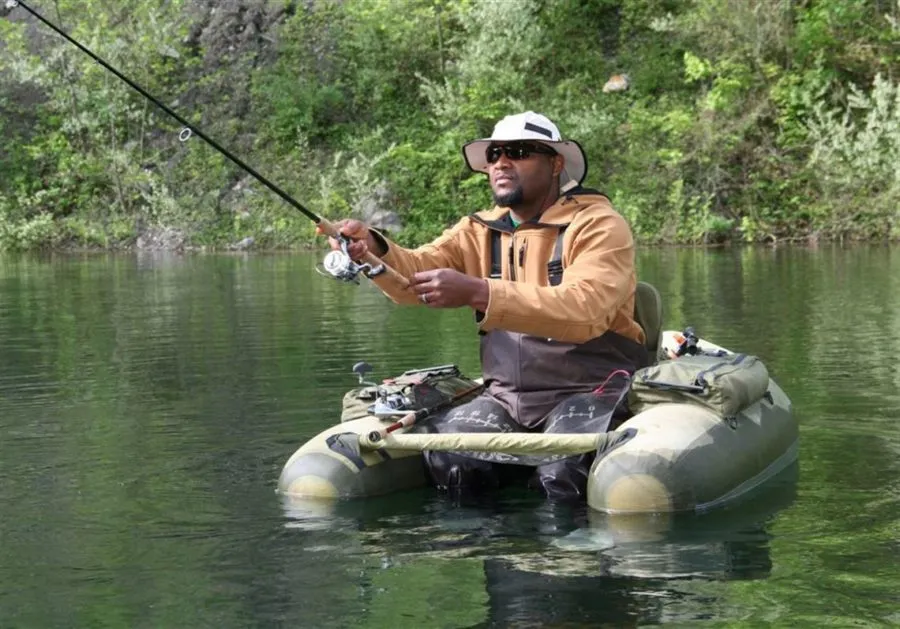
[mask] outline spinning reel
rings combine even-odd
[[[373,369],[370,364],[363,361],[355,364],[351,370],[358,376],[360,386],[374,387],[376,391],[373,395],[374,403],[367,408],[370,414],[382,417],[388,417],[398,415],[406,415],[413,407],[412,401],[401,391],[391,392],[374,382],[365,379],[367,374]]]
[[[332,250],[325,257],[321,265],[316,265],[316,269],[321,275],[341,281],[359,284],[359,275],[362,274],[370,278],[376,276],[385,271],[384,265],[380,264],[376,266],[366,263],[358,263],[351,259],[347,249],[350,240],[342,236],[338,238],[340,245],[340,250]]]

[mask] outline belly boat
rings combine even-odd
[[[288,497],[311,499],[362,499],[426,485],[427,477],[420,450],[424,449],[471,450],[552,454],[596,451],[588,482],[587,501],[591,508],[608,513],[635,513],[704,511],[735,501],[795,462],[798,451],[798,427],[785,392],[764,372],[763,395],[726,416],[715,406],[679,400],[678,395],[660,396],[656,403],[640,405],[641,410],[612,432],[601,435],[545,435],[530,433],[511,435],[456,435],[438,443],[442,435],[422,434],[421,426],[404,427],[385,435],[385,428],[396,424],[397,413],[368,412],[345,413],[344,420],[308,440],[286,461],[277,488]],[[680,332],[660,331],[661,311],[655,289],[641,282],[645,300],[638,300],[639,320],[655,343],[648,343],[663,363],[685,345]],[[740,355],[698,338],[694,349],[726,360]],[[357,399],[364,386],[350,392],[344,399]]]

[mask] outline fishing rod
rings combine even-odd
[[[283,190],[187,120],[93,52],[70,36],[21,0],[6,0],[4,15],[16,7],[22,8],[76,47],[176,120],[185,127],[178,136],[182,143],[195,134],[239,167],[249,174],[315,223],[324,235],[337,239],[341,248],[328,253],[323,261],[322,265],[327,273],[338,280],[358,283],[358,276],[362,274],[370,278],[385,273],[404,286],[409,286],[409,281],[369,251],[363,256],[361,264],[351,259],[347,250],[349,240],[341,234],[334,224],[305,207]]]
[[[359,437],[361,447],[368,449],[377,449],[388,435],[402,428],[411,427],[426,416],[450,406],[472,394],[484,389],[484,384],[478,384],[455,394],[450,398],[430,407],[423,408],[410,412],[385,428],[378,430],[373,430],[367,434]]]

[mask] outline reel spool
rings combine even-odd
[[[321,265],[317,265],[316,269],[321,275],[345,282],[359,283],[359,274],[371,278],[385,271],[384,265],[373,266],[367,263],[358,263],[352,260],[347,250],[347,246],[349,242],[346,238],[339,238],[341,249],[330,251],[325,257]]]

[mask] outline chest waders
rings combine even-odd
[[[593,453],[570,456],[535,456],[513,455],[491,452],[446,452],[424,451],[424,458],[428,472],[434,485],[457,498],[527,479],[529,484],[541,490],[551,499],[578,500],[585,497],[588,474],[594,457]],[[600,387],[591,392],[577,393],[557,404],[535,428],[545,433],[602,433],[608,430],[614,413],[628,390],[631,380],[629,371],[615,369]],[[444,433],[498,433],[523,431],[523,426],[515,421],[503,405],[491,396],[483,394],[474,400],[449,410],[430,424],[429,431]],[[547,265],[548,285],[557,286],[562,282],[563,270],[562,256],[566,225],[559,227],[553,252]],[[505,230],[492,226],[490,252],[491,260],[490,275],[491,279],[502,279],[502,235]],[[514,262],[510,248],[510,263]]]

